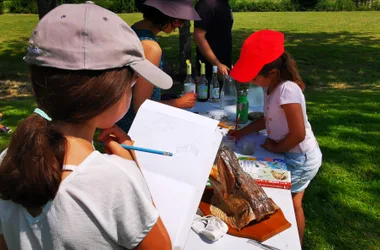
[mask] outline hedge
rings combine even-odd
[[[135,12],[137,11],[135,7],[134,0],[93,0],[94,3],[110,10],[117,13],[130,12]],[[10,6],[10,13],[32,13],[36,14],[38,10],[37,5],[37,0],[12,0]],[[69,0],[71,1],[58,0],[59,4],[67,2],[74,3],[82,3],[86,0]]]
[[[380,10],[380,0],[230,0],[230,4],[234,12],[267,12],[272,11],[276,12],[283,11],[331,11]],[[136,12],[135,3],[134,5],[135,0],[92,0],[97,4],[110,10],[117,13],[132,12]],[[9,11],[13,13],[37,13],[37,0],[9,0],[5,2],[9,7]],[[67,0],[65,2],[82,3],[86,0]],[[3,0],[0,0],[0,13],[3,9]],[[61,5],[65,0],[57,0]]]

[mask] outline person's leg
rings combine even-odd
[[[297,193],[292,193],[293,200],[293,204],[296,218],[298,229],[300,239],[301,247],[302,245],[305,227],[305,218],[303,209],[302,204],[302,200],[304,193],[304,191]]]

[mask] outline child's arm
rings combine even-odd
[[[304,119],[301,105],[298,103],[293,103],[287,104],[281,106],[285,113],[288,125],[289,132],[287,136],[283,139],[277,143],[270,139],[266,141],[263,147],[272,152],[287,152],[291,149],[295,147],[305,139],[306,132],[304,123]]]
[[[229,135],[235,136],[238,140],[246,135],[256,132],[261,131],[259,130],[265,129],[265,119],[266,118],[262,117],[260,118],[254,122],[249,124],[249,125],[239,130],[231,130],[229,133]]]
[[[167,250],[171,250],[172,248],[171,240],[170,239],[166,229],[160,217],[159,217],[156,223],[145,237],[141,242],[134,250],[149,250],[154,249]]]

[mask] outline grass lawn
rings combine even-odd
[[[280,30],[286,34],[287,48],[295,58],[308,87],[306,91],[309,118],[324,155],[324,163],[318,175],[308,188],[304,200],[304,205],[307,222],[303,249],[380,249],[380,169],[378,165],[380,158],[379,154],[380,146],[380,25],[380,12],[339,12],[323,13],[319,12],[299,13],[235,13],[234,34],[234,59],[238,57],[241,44],[246,37],[255,30],[267,28]],[[13,91],[8,89],[19,86],[27,88],[25,81],[27,77],[26,67],[22,60],[28,38],[37,21],[37,15],[7,15],[0,16],[0,111],[4,116],[4,124],[8,125],[14,130],[18,122],[29,114],[34,109],[34,103],[31,97],[20,96],[11,98],[5,96]],[[164,51],[166,60],[174,64],[178,61],[178,32],[170,35],[163,36],[159,39]],[[122,18],[131,24],[140,18],[140,14],[122,14]],[[5,148],[10,139],[9,135],[0,135],[0,150]]]

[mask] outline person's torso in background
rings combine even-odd
[[[208,29],[206,35],[206,39],[215,55],[221,63],[225,64],[227,67],[231,68],[232,62],[232,39],[233,15],[231,7],[228,0],[201,0],[195,5],[197,10],[201,8],[206,8],[209,18],[206,19],[208,23]],[[209,79],[212,74],[212,66],[203,56],[197,48],[197,61],[200,60],[204,61],[206,64],[206,74]],[[203,9],[202,13],[206,12]]]

